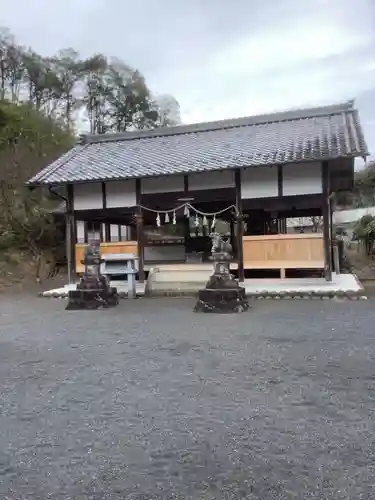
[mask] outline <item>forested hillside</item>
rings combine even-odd
[[[12,276],[17,275],[17,263],[26,260],[37,277],[40,273],[41,261],[53,259],[50,255],[57,243],[63,250],[63,241],[50,214],[51,209],[58,203],[47,191],[37,190],[31,192],[24,188],[25,181],[74,145],[77,134],[86,131],[94,133],[118,132],[135,129],[174,125],[180,123],[179,105],[173,97],[168,95],[154,96],[141,73],[120,60],[96,53],[84,60],[74,49],[64,49],[52,57],[44,57],[31,49],[20,46],[10,33],[4,30],[0,34],[0,274],[5,280],[12,265]]]

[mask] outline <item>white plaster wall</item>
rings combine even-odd
[[[74,200],[74,210],[81,210],[101,208],[103,207],[102,190],[101,183],[89,183],[85,184],[78,184],[73,186]]]
[[[241,175],[241,194],[243,199],[254,199],[259,198],[274,197],[278,196],[278,171],[277,166],[273,166],[269,167],[253,167],[242,170]]]
[[[77,243],[84,243],[85,241],[85,223],[82,221],[77,221],[76,224],[76,229]]]
[[[321,163],[317,163],[312,163],[289,164],[282,166],[283,184],[283,196],[323,193],[322,192],[322,180]]]
[[[229,170],[225,171],[207,172],[188,174],[188,183],[189,191],[211,189],[218,189],[223,188],[234,187],[235,184],[234,179],[234,172]]]
[[[106,188],[107,208],[126,207],[132,207],[136,205],[136,195],[135,180],[127,180],[123,181],[115,181],[106,183]]]
[[[180,261],[185,259],[185,249],[184,245],[178,246],[152,246],[144,248],[144,260],[148,262],[157,261]]]
[[[164,193],[169,192],[173,192],[184,191],[184,179],[183,175],[173,175],[171,176],[164,176],[152,178],[142,179],[141,182],[141,192],[145,194]]]

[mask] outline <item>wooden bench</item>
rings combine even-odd
[[[122,276],[126,274],[128,286],[128,298],[136,298],[136,275],[139,271],[138,258],[133,254],[126,254],[124,253],[112,254],[107,253],[102,255],[102,262],[100,270],[102,275],[109,276]]]
[[[286,270],[290,269],[297,270],[324,270],[324,261],[296,261],[292,262],[288,261],[245,261],[244,264],[244,270],[280,270],[280,279],[285,279],[286,274]]]
[[[108,254],[116,254],[127,253],[135,255],[138,253],[137,242],[135,241],[123,241],[119,242],[102,242],[100,245],[100,250],[101,256]],[[85,248],[87,247],[87,244],[81,243],[75,244],[75,259],[76,273],[80,274],[84,273],[84,267],[81,263],[84,257]]]
[[[307,233],[303,234],[287,234],[252,236],[243,236],[244,269],[249,270],[280,270],[280,277],[285,278],[286,269],[301,270],[317,269],[324,270],[324,254],[322,234],[312,233]]]

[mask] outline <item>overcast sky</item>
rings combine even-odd
[[[61,48],[73,47],[86,56],[98,52],[117,57],[141,70],[153,92],[173,94],[180,103],[183,121],[187,123],[256,114],[295,107],[325,104],[356,98],[370,151],[375,154],[375,0],[91,0],[68,0],[62,3],[55,0],[13,0],[9,2],[1,0],[0,23],[8,27],[22,44],[29,45],[42,54],[51,54]]]

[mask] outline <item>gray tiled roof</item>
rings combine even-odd
[[[34,185],[47,184],[61,184],[88,181],[114,180],[243,167],[331,159],[343,157],[368,156],[367,148],[353,100],[344,104],[244,118],[207,123],[116,134],[83,136],[80,144],[48,166],[30,180],[28,184]]]

